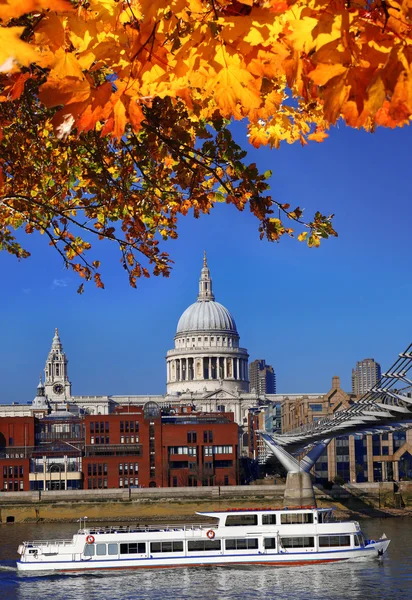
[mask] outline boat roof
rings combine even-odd
[[[225,515],[233,513],[239,513],[264,512],[264,513],[271,512],[287,512],[292,511],[297,512],[302,511],[312,511],[316,510],[318,512],[328,512],[336,509],[334,507],[326,508],[318,508],[315,506],[301,506],[299,507],[291,507],[275,508],[271,507],[263,508],[259,507],[255,508],[229,508],[225,510],[215,511],[199,512],[199,511],[195,513],[201,516],[205,516],[216,517],[220,515]]]

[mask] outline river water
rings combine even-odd
[[[77,529],[79,524],[22,524],[0,525],[0,600],[11,600],[223,600],[353,600],[359,598],[366,600],[412,600],[412,519],[405,518],[365,520],[361,525],[367,537],[375,539],[385,532],[391,542],[387,554],[381,559],[366,559],[355,562],[346,562],[297,567],[276,568],[263,566],[247,567],[220,567],[143,570],[70,574],[18,575],[15,566],[17,545],[22,541],[32,539],[69,538]]]

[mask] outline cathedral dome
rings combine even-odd
[[[228,309],[221,304],[215,301],[206,301],[198,300],[186,309],[180,318],[177,327],[176,334],[188,333],[202,331],[222,331],[237,335],[237,330],[235,321]]]

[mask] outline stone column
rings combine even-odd
[[[68,457],[66,456],[64,456],[64,472],[65,490],[67,490],[68,478]]]
[[[373,461],[373,452],[372,435],[368,435],[366,439],[367,439],[367,464],[368,482],[374,482]]]
[[[43,486],[44,492],[46,489],[46,480],[47,464],[47,460],[46,456],[43,456]]]
[[[224,357],[223,360],[224,377],[224,379],[227,379],[227,368],[226,357]]]
[[[286,482],[286,486],[284,496],[284,506],[287,507],[316,506],[314,491],[310,474],[305,472],[288,472]]]
[[[399,461],[393,461],[393,477],[395,481],[399,481]]]
[[[356,469],[355,446],[355,439],[353,435],[349,436],[349,463],[350,479],[350,483],[356,483]]]
[[[208,365],[209,363],[208,379],[211,380],[212,378],[212,362],[211,357],[209,357],[209,361]]]
[[[331,482],[332,481],[336,475],[336,441],[334,438],[330,443],[328,447],[328,478]]]

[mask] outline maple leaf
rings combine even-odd
[[[8,73],[17,69],[19,65],[27,66],[38,58],[38,54],[34,48],[20,39],[21,36],[24,30],[24,27],[10,27],[8,28],[0,27],[0,73]]]

